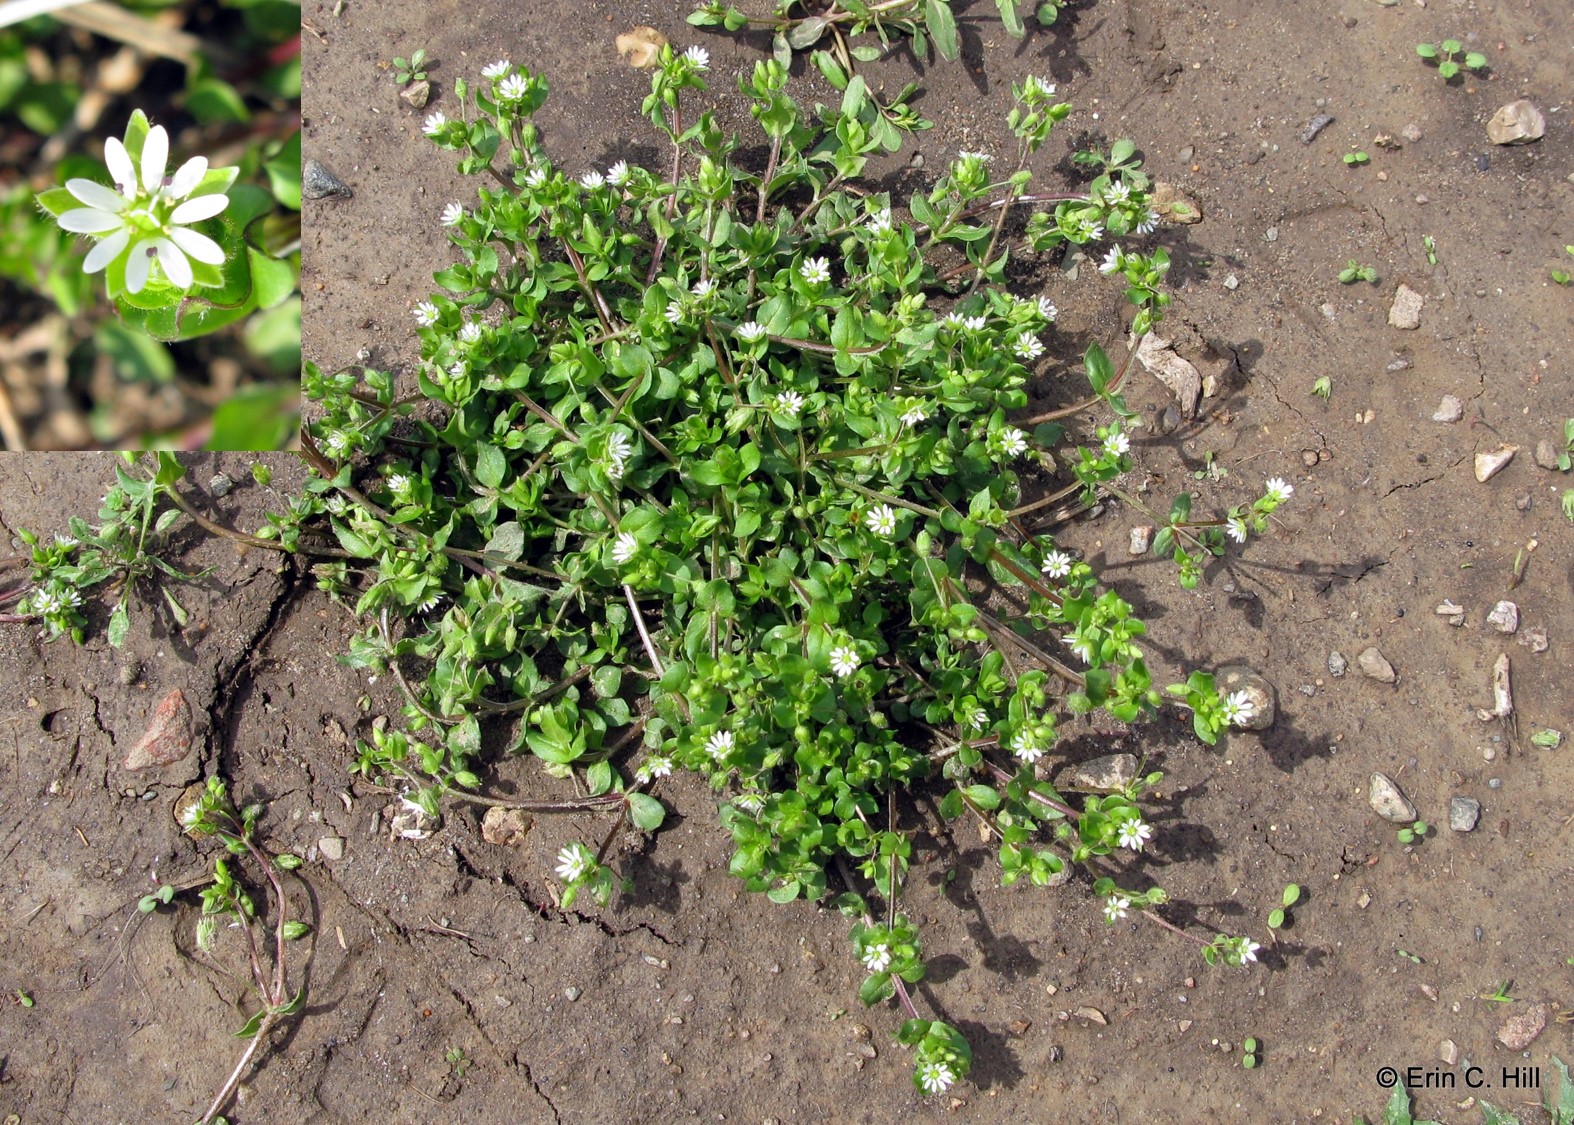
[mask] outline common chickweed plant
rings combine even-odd
[[[1042,295],[1014,295],[1001,285],[1009,257],[1079,248],[1102,264],[1084,277],[1123,284],[1140,337],[1162,313],[1168,256],[1138,243],[1157,226],[1133,144],[1119,141],[1085,191],[1032,194],[1029,160],[1071,108],[1036,78],[1014,87],[1014,154],[962,153],[902,209],[885,194],[848,191],[872,154],[900,143],[856,76],[836,106],[801,107],[773,59],[738,83],[770,146],[760,168],[733,159],[738,140],[688,103],[705,90],[706,53],[665,48],[642,110],[672,150],[665,168],[562,169],[551,164],[532,123],[546,82],[504,60],[487,67],[481,85],[455,82],[459,113],[426,117],[424,134],[481,185],[440,212],[459,257],[413,311],[421,348],[417,390],[398,395],[388,373],[307,371],[305,391],[320,407],[301,443],[316,479],[264,532],[286,549],[306,549],[323,515],[352,559],[318,566],[319,582],[369,623],[344,658],[355,667],[392,671],[407,696],[407,727],[360,743],[357,770],[396,784],[425,816],[481,785],[481,722],[516,722],[511,746],[589,796],[528,806],[538,811],[605,810],[615,815],[600,844],[571,841],[557,857],[565,907],[581,892],[606,905],[618,887],[606,856],[624,818],[649,831],[661,825],[660,780],[682,769],[708,781],[735,846],[730,870],[773,901],[828,898],[851,916],[865,1003],[897,999],[919,1091],[935,1094],[967,1075],[970,1049],[955,1027],[920,1016],[906,988],[924,974],[919,930],[898,908],[912,850],[895,799],[916,787],[936,794],[945,819],[975,818],[997,842],[1002,883],[1048,884],[1070,864],[1084,868],[1110,925],[1135,912],[1200,944],[1209,963],[1248,964],[1260,947],[1245,937],[1190,935],[1157,913],[1166,893],[1114,860],[1154,839],[1141,804],[1162,775],[1145,772],[1119,792],[1068,797],[1037,776],[1066,723],[1100,709],[1122,724],[1153,716],[1162,704],[1139,643],[1146,629],[1127,602],[1053,536],[1043,514],[1062,497],[1127,496],[1117,481],[1133,464],[1119,369],[1095,345],[1082,361],[1092,394],[1060,411],[1021,420],[1028,379],[1055,377],[1043,357],[1057,311]],[[1261,530],[1292,488],[1272,479],[1262,496],[1220,518],[1191,520],[1189,494],[1176,500],[1154,546],[1194,586],[1205,558]],[[1168,689],[1206,743],[1253,716],[1245,692],[1221,697],[1207,672]],[[1068,443],[1056,418],[1102,413],[1086,444]],[[1026,609],[1008,620],[989,606],[990,587],[1013,587]],[[1020,236],[1007,235],[1009,212],[1030,209]]]

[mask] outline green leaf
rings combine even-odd
[[[123,599],[117,605],[111,615],[107,629],[107,639],[109,644],[116,649],[122,647],[129,628],[129,619],[127,602]]]
[[[311,932],[311,926],[305,922],[297,921],[289,921],[282,926],[282,933],[286,941],[298,940]]]
[[[993,810],[999,807],[1001,800],[999,792],[991,786],[980,784],[965,787],[963,791],[968,799],[984,810]]]
[[[298,384],[288,383],[276,385],[261,384],[246,388],[221,402],[214,412],[211,433],[203,448],[212,450],[239,450],[262,451],[284,449],[298,429],[300,397]]]
[[[1025,34],[1025,28],[1017,7],[1019,0],[995,0],[1004,27],[1008,34],[1015,38],[1023,38]]]
[[[506,459],[503,451],[486,441],[476,447],[477,462],[475,470],[476,478],[482,485],[495,489],[501,486],[506,467]]]
[[[187,92],[186,109],[203,124],[232,123],[246,123],[250,118],[250,113],[237,89],[228,83],[213,77],[204,77],[190,84]]]
[[[659,800],[647,794],[639,792],[632,792],[627,795],[629,817],[634,824],[641,829],[648,832],[659,829],[665,818],[665,808]]]
[[[174,378],[175,365],[166,345],[114,319],[104,319],[94,328],[94,342],[98,351],[110,359],[116,372],[121,378],[130,382],[167,382]]]
[[[926,27],[935,44],[936,50],[942,58],[954,62],[959,56],[959,46],[954,15],[951,11],[948,0],[925,0],[924,9]],[[1012,0],[1003,0],[1004,4]]]
[[[301,208],[301,135],[298,128],[285,143],[264,164],[273,194],[280,204],[298,212]]]

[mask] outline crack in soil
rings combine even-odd
[[[214,671],[214,694],[208,708],[211,736],[217,746],[233,748],[241,704],[247,690],[254,681],[257,666],[266,652],[274,634],[283,624],[289,605],[301,588],[297,568],[288,563],[278,571],[280,585],[271,602],[262,624],[237,648],[227,667],[221,664]]]

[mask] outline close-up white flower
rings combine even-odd
[[[542,165],[531,170],[526,176],[525,185],[532,190],[539,189],[546,181],[549,171],[548,166]]]
[[[1246,691],[1241,690],[1232,693],[1224,700],[1221,708],[1222,714],[1226,722],[1232,725],[1242,725],[1250,721],[1255,716],[1255,706]]]
[[[1121,249],[1117,246],[1111,246],[1099,267],[1100,273],[1111,274],[1124,268],[1125,257]]]
[[[885,233],[893,227],[890,210],[883,210],[871,214],[866,224],[866,229],[875,234]]]
[[[1001,451],[1005,456],[1013,458],[1021,455],[1027,450],[1027,435],[1019,429],[1014,427],[1007,427],[999,434],[999,440]]]
[[[481,324],[468,320],[460,329],[458,337],[462,343],[475,343],[480,339],[482,332]]]
[[[1116,428],[1112,428],[1103,441],[1102,448],[1105,455],[1113,457],[1117,457],[1126,454],[1130,449],[1130,440],[1128,435]]]
[[[1247,527],[1243,517],[1230,517],[1226,523],[1226,532],[1236,543],[1245,543],[1247,538]]]
[[[1094,657],[1093,645],[1090,639],[1078,632],[1074,631],[1064,638],[1064,642],[1083,663],[1091,665]]]
[[[1045,352],[1045,346],[1037,337],[1030,333],[1024,332],[1019,334],[1012,346],[1012,350],[1017,357],[1026,361],[1031,361],[1040,357]]]
[[[1152,836],[1152,827],[1139,819],[1134,819],[1122,823],[1119,829],[1118,837],[1119,845],[1135,851],[1141,851],[1144,845]]]
[[[1238,950],[1243,965],[1258,961],[1257,954],[1262,945],[1248,938],[1241,938],[1239,942]]]
[[[683,56],[696,70],[704,70],[709,68],[709,54],[707,50],[698,46],[691,46],[683,52]]]
[[[440,217],[443,226],[454,226],[464,217],[464,208],[457,202],[450,202],[444,208]]]
[[[748,343],[758,342],[767,335],[766,329],[756,321],[750,320],[738,326],[736,332],[739,338]]]
[[[1156,211],[1149,210],[1143,219],[1136,224],[1133,231],[1139,235],[1148,235],[1158,228],[1159,216]]]
[[[987,164],[992,162],[992,156],[987,153],[963,150],[958,152],[958,159],[964,162],[971,161],[983,164]]]
[[[492,63],[482,69],[483,76],[490,79],[497,79],[507,74],[512,66],[509,59],[503,59]]]
[[[1130,196],[1130,187],[1122,181],[1116,181],[1105,190],[1104,195],[1106,203],[1117,204],[1126,202]]]
[[[387,478],[387,486],[395,495],[402,495],[407,492],[410,486],[410,480],[406,475],[399,473],[395,473]]]
[[[1126,917],[1131,904],[1129,899],[1123,896],[1111,895],[1104,906],[1104,912],[1106,921],[1112,924],[1121,918]]]
[[[217,266],[226,260],[221,246],[189,226],[214,217],[226,209],[230,198],[220,189],[193,196],[209,173],[207,157],[193,156],[168,177],[169,136],[163,126],[153,126],[144,137],[140,157],[140,176],[122,139],[112,137],[105,140],[105,162],[117,190],[84,178],[70,178],[64,187],[71,198],[85,206],[61,211],[56,221],[65,231],[89,235],[98,240],[83,262],[84,273],[103,271],[125,252],[125,288],[139,294],[149,283],[155,261],[167,282],[180,290],[190,290],[196,281],[191,261]]]
[[[1293,486],[1283,479],[1275,477],[1267,480],[1265,484],[1266,497],[1278,503],[1282,503],[1288,500],[1293,493]]]
[[[497,85],[497,94],[500,100],[510,102],[522,100],[528,91],[528,82],[523,75],[515,73],[503,78]]]
[[[1036,76],[1030,75],[1024,81],[1024,94],[1038,94],[1045,97],[1054,96],[1057,87],[1055,83],[1045,81]]]
[[[830,655],[830,664],[833,671],[839,678],[845,678],[857,670],[860,664],[860,660],[856,651],[851,646],[843,645],[833,649]]]
[[[796,391],[786,391],[776,394],[775,401],[777,411],[789,416],[796,416],[801,410],[804,404],[804,397]]]
[[[1041,316],[1050,321],[1054,321],[1058,314],[1058,308],[1046,297],[1042,296],[1038,298],[1037,305],[1038,310]]]
[[[1025,764],[1032,764],[1038,761],[1046,751],[1024,732],[1019,732],[1013,739],[1011,746],[1012,754]]]
[[[696,297],[704,297],[709,295],[715,288],[715,282],[711,279],[705,279],[695,283],[691,288],[691,293]]]
[[[888,943],[881,942],[872,944],[865,949],[862,960],[864,965],[870,972],[877,973],[885,971],[889,966],[892,959]]]
[[[446,127],[447,121],[446,117],[441,111],[435,111],[424,119],[422,129],[427,136],[434,136],[442,131]]]
[[[869,510],[865,516],[866,525],[871,532],[882,537],[888,538],[895,534],[897,520],[896,513],[889,505],[879,504]]]
[[[671,324],[675,326],[682,322],[683,316],[683,309],[682,304],[676,299],[669,301],[664,314],[666,320]]]
[[[417,304],[411,313],[422,327],[429,327],[436,322],[440,314],[435,305],[427,301],[422,301]]]
[[[618,535],[612,551],[612,557],[615,563],[622,565],[626,564],[637,555],[640,545],[632,533],[624,532]]]
[[[618,160],[608,170],[605,178],[607,183],[612,186],[621,186],[626,182],[629,172],[629,167],[626,161]]]
[[[925,1093],[931,1095],[943,1092],[955,1083],[955,1074],[949,1066],[942,1062],[926,1062],[917,1069],[918,1080]]]
[[[720,731],[713,734],[706,743],[705,749],[711,758],[719,762],[729,754],[734,749],[734,734],[729,731]]]
[[[831,274],[830,267],[827,259],[823,257],[805,259],[801,266],[800,271],[801,275],[806,282],[812,285],[824,284],[829,281]]]
[[[910,427],[918,425],[927,419],[927,413],[921,403],[911,407],[900,416],[899,420],[905,425]]]
[[[593,854],[583,845],[576,842],[562,848],[557,855],[557,864],[556,871],[560,878],[569,883],[580,881],[595,869],[596,863]]]
[[[756,816],[765,808],[765,798],[757,792],[746,792],[735,798],[733,803],[738,807],[751,814]]]
[[[605,183],[605,178],[599,171],[591,170],[582,174],[579,181],[582,187],[588,190],[595,190],[601,188]]]
[[[654,779],[671,775],[672,769],[671,759],[660,755],[653,755],[645,760],[636,771],[636,778],[642,785]]]
[[[1049,552],[1044,558],[1042,565],[1042,572],[1049,577],[1057,579],[1064,578],[1070,574],[1073,563],[1071,556],[1063,551],[1057,549]]]

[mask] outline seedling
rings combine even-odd
[[[1568,286],[1574,278],[1569,272],[1555,268],[1550,271],[1551,279],[1561,286]],[[1574,256],[1574,245],[1566,245],[1564,248],[1566,253]]]
[[[1322,376],[1315,380],[1310,393],[1327,401],[1331,395],[1331,378],[1327,376]]]
[[[1352,167],[1364,165],[1370,162],[1369,154],[1364,151],[1354,151],[1344,155],[1342,159],[1345,164]]]
[[[1422,957],[1404,949],[1396,948],[1396,954],[1410,961],[1411,963],[1419,965],[1425,963]]]
[[[1436,266],[1438,262],[1435,240],[1431,235],[1424,235],[1422,241],[1424,250],[1426,254],[1429,264]]]
[[[1343,284],[1350,284],[1360,280],[1375,284],[1378,280],[1378,274],[1374,267],[1361,265],[1356,259],[1348,259],[1346,267],[1338,273],[1338,280]]]
[[[1574,464],[1574,418],[1569,418],[1565,420],[1564,433],[1564,444],[1557,457],[1557,465],[1560,471],[1567,472]]]
[[[163,884],[155,892],[142,896],[138,903],[138,911],[145,914],[154,912],[160,904],[168,905],[172,900],[174,895],[174,887],[169,884]]]
[[[1563,736],[1561,731],[1551,728],[1539,730],[1531,736],[1530,741],[1537,746],[1548,749],[1556,749],[1560,746]]]
[[[1568,489],[1563,492],[1560,502],[1562,511],[1570,521],[1574,521],[1574,489]]]
[[[428,76],[425,67],[428,57],[427,52],[423,49],[417,49],[408,60],[402,57],[396,57],[392,60],[396,81],[400,86],[415,81],[425,81]]]
[[[1215,451],[1207,450],[1204,454],[1204,467],[1192,473],[1195,479],[1200,480],[1220,481],[1229,476],[1229,470],[1215,461]]]
[[[1479,52],[1464,52],[1463,46],[1458,40],[1446,39],[1439,44],[1421,43],[1416,46],[1416,53],[1425,60],[1436,63],[1439,76],[1446,81],[1459,74],[1461,66],[1478,73],[1487,67],[1487,57]]]
[[[1268,916],[1267,923],[1271,930],[1276,930],[1284,926],[1288,922],[1293,922],[1293,917],[1288,911],[1301,899],[1301,888],[1296,884],[1291,883],[1284,888],[1281,898],[1281,907],[1273,909]]]
[[[35,1001],[24,989],[18,988],[15,992],[16,1003],[25,1008],[33,1008]]]
[[[1259,1041],[1254,1037],[1247,1037],[1243,1042],[1242,1046],[1243,1054],[1241,1060],[1242,1067],[1246,1069],[1254,1069],[1259,1063],[1260,1059],[1259,1055],[1260,1049]]]
[[[463,1048],[455,1047],[445,1053],[445,1060],[450,1066],[452,1076],[456,1079],[463,1079],[473,1060],[468,1059]]]
[[[1425,822],[1418,819],[1409,826],[1398,830],[1397,837],[1400,843],[1407,845],[1421,841],[1430,830],[1429,825]]]
[[[1485,1001],[1500,1003],[1512,1003],[1516,1000],[1508,993],[1513,983],[1512,980],[1504,980],[1492,994],[1480,994],[1479,998]]]

